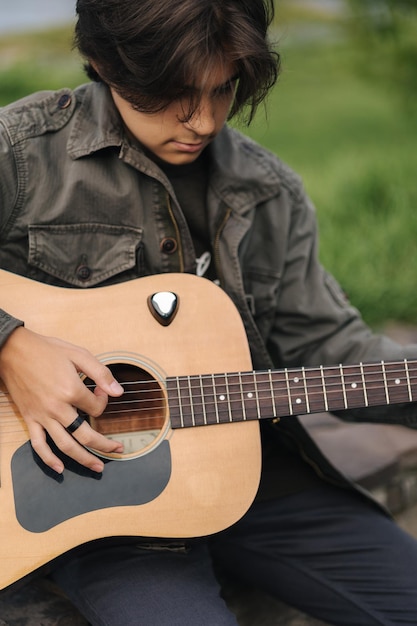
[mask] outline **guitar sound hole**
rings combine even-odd
[[[109,397],[109,401],[105,410],[99,417],[87,417],[90,424],[95,430],[111,439],[123,442],[124,446],[124,453],[116,456],[123,458],[135,457],[146,449],[153,446],[164,428],[166,421],[166,400],[160,384],[146,371],[139,367],[128,364],[107,364],[114,376],[124,388],[124,394],[118,398]],[[84,381],[86,385],[94,388],[94,382],[87,378]],[[113,453],[107,458],[114,458]]]

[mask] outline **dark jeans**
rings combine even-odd
[[[191,542],[189,551],[149,550],[134,544],[110,547],[74,557],[55,571],[54,578],[93,626],[202,626],[236,626],[236,620],[221,599],[219,585],[213,573],[211,558],[230,575],[265,591],[279,599],[331,624],[347,626],[393,625],[417,625],[417,542],[399,528],[396,524],[358,494],[324,485],[317,489],[284,497],[275,501],[256,503],[241,521],[208,541]]]

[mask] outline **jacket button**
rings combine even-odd
[[[87,281],[90,277],[92,272],[90,268],[86,265],[81,265],[76,269],[76,274],[79,280],[83,281]]]
[[[61,95],[58,101],[58,105],[60,109],[64,109],[68,107],[71,103],[71,96],[68,94],[65,94]]]
[[[177,250],[178,246],[177,242],[175,239],[171,238],[167,238],[163,239],[160,245],[160,247],[161,251],[167,254],[171,254],[175,252]]]

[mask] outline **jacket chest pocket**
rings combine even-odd
[[[87,224],[43,225],[29,225],[29,265],[44,273],[44,282],[87,288],[106,283],[118,282],[143,274],[142,259],[142,229],[104,224]]]

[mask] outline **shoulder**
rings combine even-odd
[[[225,126],[218,138],[219,151],[224,155],[223,164],[225,168],[230,168],[244,177],[251,179],[257,179],[262,185],[275,186],[281,189],[285,189],[291,194],[299,195],[303,188],[301,177],[297,173],[275,154],[238,130]]]
[[[0,125],[7,133],[12,146],[23,140],[58,131],[64,127],[72,117],[83,99],[87,84],[74,90],[66,88],[54,91],[44,91],[36,92],[1,108],[0,109]]]

